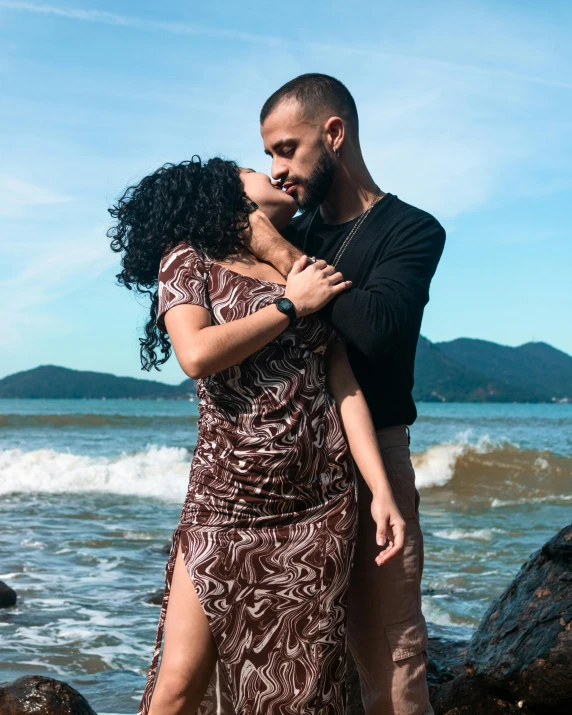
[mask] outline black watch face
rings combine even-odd
[[[289,300],[291,299],[285,298],[284,297],[280,299],[280,305],[285,309],[289,309],[294,306],[293,305],[292,301]]]

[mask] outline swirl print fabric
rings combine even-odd
[[[340,339],[332,327],[315,315],[299,318],[275,339],[238,364],[197,381],[199,415],[197,444],[194,450],[188,488],[178,525],[174,531],[165,573],[165,588],[153,657],[138,715],[147,715],[156,678],[173,571],[179,543],[187,569],[209,623],[220,658],[197,715],[344,715],[346,706],[346,600],[357,530],[356,470],[344,436],[335,401],[326,388],[325,357],[328,346]],[[159,275],[158,327],[165,332],[164,313],[177,304],[195,304],[209,309],[214,326],[244,317],[268,305],[283,293],[285,286],[236,273],[182,242],[163,255]]]

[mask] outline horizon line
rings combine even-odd
[[[43,368],[49,367],[67,370],[77,372],[89,372],[101,375],[108,375],[123,379],[129,379],[158,382],[161,384],[169,386],[179,386],[187,380],[193,380],[193,378],[185,377],[180,383],[166,383],[154,378],[149,379],[142,377],[134,377],[131,375],[118,375],[113,373],[91,369],[72,368],[61,365],[47,364],[41,364],[34,367],[9,373],[0,378],[0,382],[5,379],[23,373]],[[461,340],[467,340],[475,342],[483,342],[510,349],[515,350],[531,344],[537,345],[542,344],[547,346],[554,350],[572,358],[572,354],[554,346],[543,340],[530,340],[515,346],[508,345],[481,338],[460,337],[450,340],[432,341],[420,333],[419,340],[424,339],[432,345],[437,346]],[[157,374],[157,379],[161,376]]]

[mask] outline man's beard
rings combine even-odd
[[[336,164],[326,149],[323,146],[316,163],[314,170],[305,184],[303,198],[297,202],[300,210],[307,211],[315,208],[326,199],[335,177],[336,171]]]

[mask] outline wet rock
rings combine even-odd
[[[17,601],[17,595],[15,591],[2,581],[0,581],[0,608],[4,608],[14,606]]]
[[[465,673],[464,663],[468,641],[464,640],[460,641],[441,637],[430,636],[428,642],[428,652],[429,660],[427,668],[427,680],[431,700],[440,685],[454,679],[457,675]]]
[[[468,674],[477,676],[490,688],[504,693],[513,700],[523,700],[530,707],[543,715],[559,715],[572,712],[572,524],[562,530],[529,558],[507,590],[493,602],[485,614],[467,649],[466,664]]]
[[[154,605],[162,605],[164,594],[164,589],[158,589],[158,590],[148,595],[147,600],[146,598],[147,603]]]
[[[44,715],[96,715],[85,698],[76,690],[64,682],[41,676],[26,676],[9,683],[0,683],[0,714],[5,715],[36,715],[40,713]]]
[[[435,715],[535,715],[541,711],[531,711],[523,701],[512,702],[488,687],[480,678],[463,673],[441,686],[431,700]]]

